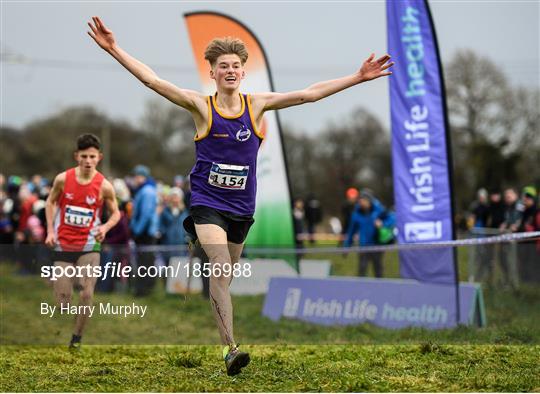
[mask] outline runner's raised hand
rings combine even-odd
[[[392,72],[386,70],[393,66],[395,62],[387,62],[391,59],[389,55],[385,55],[374,61],[375,54],[373,52],[369,57],[363,64],[359,72],[361,75],[363,81],[367,81],[375,79],[383,76],[387,76],[392,74]]]
[[[106,51],[110,51],[116,44],[114,36],[112,31],[105,27],[105,26],[99,17],[92,17],[93,23],[89,22],[87,23],[91,30],[88,33],[100,47]]]

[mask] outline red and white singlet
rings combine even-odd
[[[64,187],[58,201],[58,209],[55,217],[54,224],[55,233],[57,238],[57,246],[55,250],[60,251],[84,252],[99,251],[101,244],[95,240],[94,231],[101,223],[100,218],[102,209],[103,201],[100,197],[100,190],[104,177],[100,172],[96,172],[90,183],[83,185],[78,182],[76,178],[75,168],[70,168],[66,173]]]

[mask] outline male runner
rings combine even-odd
[[[88,23],[91,30],[89,34],[95,42],[145,85],[172,102],[190,111],[195,123],[196,163],[190,175],[192,186],[190,220],[185,223],[187,229],[195,232],[213,267],[235,264],[239,260],[248,231],[253,222],[255,208],[257,152],[264,136],[259,129],[265,112],[316,101],[363,82],[391,74],[388,70],[392,65],[387,54],[376,60],[373,54],[365,61],[360,70],[351,75],[337,79],[318,83],[302,90],[285,93],[270,92],[247,95],[240,93],[240,82],[245,76],[244,65],[249,55],[242,41],[232,38],[216,39],[210,42],[205,52],[205,58],[210,64],[210,76],[216,82],[216,93],[212,96],[206,96],[198,92],[180,88],[160,78],[147,66],[131,56],[118,46],[112,33],[98,17],[93,17],[93,23]],[[249,363],[249,354],[239,351],[233,336],[233,311],[229,289],[231,276],[221,275],[210,277],[210,299],[224,348],[224,357],[228,375],[235,375]]]
[[[91,306],[97,277],[92,267],[100,267],[100,244],[106,234],[120,219],[114,188],[96,168],[103,155],[100,150],[100,141],[94,134],[83,134],[77,138],[77,149],[74,156],[78,166],[61,173],[56,176],[46,204],[47,234],[46,245],[54,248],[53,257],[54,265],[65,268],[71,265],[86,267],[81,270],[81,277],[71,277],[63,276],[53,281],[56,300],[60,306],[68,307],[71,302],[73,285],[79,290],[79,311],[76,317],[74,331],[69,347],[76,350],[80,348],[82,336],[89,315],[88,308],[80,308],[82,306]],[[100,219],[104,202],[111,216],[105,224],[101,224]]]

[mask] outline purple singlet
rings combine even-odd
[[[253,215],[255,211],[256,189],[257,189],[256,176],[257,153],[262,141],[263,137],[257,128],[252,115],[250,96],[241,94],[241,109],[239,114],[232,116],[224,115],[217,107],[215,96],[207,98],[209,118],[206,133],[195,137],[196,147],[196,162],[190,174],[191,188],[191,206],[204,206],[240,215]]]

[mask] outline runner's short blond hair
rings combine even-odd
[[[240,59],[242,65],[244,65],[248,58],[248,52],[246,47],[243,41],[237,38],[231,37],[214,38],[208,45],[205,51],[205,58],[213,68],[219,56],[227,54],[236,54]]]

